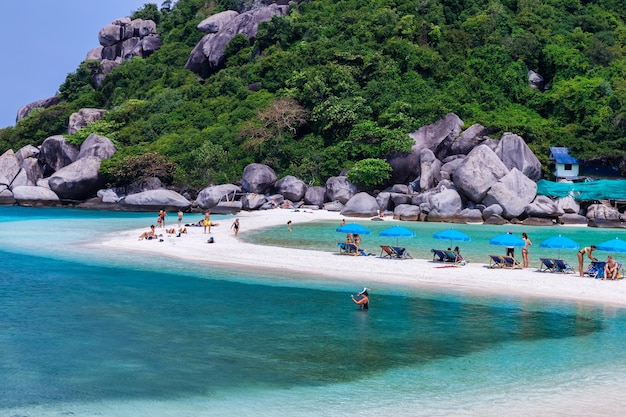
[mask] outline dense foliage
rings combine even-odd
[[[316,184],[348,167],[374,168],[372,176],[361,179],[366,183],[385,178],[386,169],[375,161],[410,148],[408,133],[453,111],[469,125],[477,122],[495,129],[494,136],[509,130],[522,136],[547,166],[548,146],[568,146],[574,156],[588,158],[602,156],[607,160],[626,155],[626,12],[622,0],[315,0],[291,6],[289,15],[261,25],[254,44],[239,35],[228,44],[225,66],[218,72],[199,76],[182,68],[202,34],[195,27],[202,19],[225,9],[247,10],[255,4],[232,0],[183,0],[145,5],[134,17],[155,19],[164,47],[147,59],[134,59],[113,70],[97,88],[92,77],[101,70],[95,62],[82,63],[60,88],[61,104],[45,110],[36,111],[13,127],[0,130],[0,151],[42,141],[49,135],[65,133],[69,115],[84,106],[110,109],[101,123],[90,130],[109,135],[122,151],[103,168],[113,180],[144,153],[158,154],[174,165],[173,181],[182,186],[203,187],[209,182],[237,181],[245,165],[255,162],[270,164],[280,176],[290,174]],[[531,69],[542,75],[548,84],[545,93],[528,87],[527,72]]]

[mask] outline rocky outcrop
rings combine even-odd
[[[209,186],[200,191],[196,199],[196,203],[200,208],[207,209],[217,206],[220,201],[230,201],[234,200],[236,194],[242,191],[240,187],[232,184],[224,184],[222,185]]]
[[[61,98],[55,96],[44,99],[38,100],[34,102],[30,103],[19,108],[17,114],[16,119],[16,123],[30,114],[34,109],[38,108],[42,108],[44,109],[50,107],[59,103]]]
[[[151,20],[145,20],[139,19],[131,20],[127,18],[123,18],[115,21],[101,29],[98,35],[99,42],[102,47],[100,57],[100,59],[104,59],[114,61],[119,58],[123,60],[129,60],[136,56],[144,58],[160,48],[161,42],[157,34],[157,30],[155,22]],[[93,50],[87,54],[94,57],[95,51]]]
[[[18,186],[13,189],[13,197],[18,204],[26,206],[52,206],[60,204],[60,199],[54,192],[47,188],[36,186]]]
[[[330,177],[326,182],[326,196],[329,201],[337,201],[344,205],[357,193],[357,187],[353,184],[347,180],[346,176],[338,176],[334,177]]]
[[[276,182],[277,177],[275,171],[267,165],[255,163],[245,167],[242,176],[242,191],[250,193],[255,193],[264,194],[270,191]]]
[[[90,123],[94,122],[101,119],[106,112],[106,110],[100,109],[88,108],[84,108],[73,114],[69,116],[68,130],[68,134],[72,135],[82,128],[86,126]]]
[[[59,135],[46,138],[40,148],[38,159],[43,168],[44,176],[48,176],[54,172],[74,162],[77,158],[80,151],[79,147],[71,144],[67,144],[65,137]]]
[[[276,192],[280,194],[290,201],[295,202],[300,201],[304,198],[306,191],[307,187],[305,183],[301,180],[294,176],[286,176],[276,181],[274,187]]]
[[[191,206],[191,202],[175,191],[161,189],[159,190],[152,190],[130,195],[123,200],[123,205],[130,206],[136,210],[156,210],[163,209],[167,211],[178,210],[188,210]]]
[[[476,203],[481,202],[489,190],[494,184],[508,173],[508,169],[492,150],[487,145],[480,145],[473,149],[455,171],[454,178],[456,187],[470,200]]]
[[[226,10],[228,11],[221,12],[211,16],[203,20],[198,24],[196,28],[201,32],[209,34],[210,33],[217,33],[222,28],[229,22],[239,15],[239,13],[233,10]]]
[[[510,133],[505,133],[498,144],[495,153],[509,170],[516,168],[520,171],[527,177],[534,181],[538,181],[542,177],[541,164],[537,158],[520,136]]]
[[[270,20],[275,16],[282,16],[286,14],[288,6],[272,4],[265,7],[257,8],[241,14],[235,15],[231,13],[221,15],[217,17],[208,24],[202,25],[209,30],[217,29],[217,32],[211,32],[203,37],[191,53],[184,69],[188,69],[200,75],[204,75],[205,70],[210,71],[214,71],[222,65],[226,46],[235,35],[242,34],[252,41],[255,39],[259,24]]]
[[[429,200],[430,207],[429,214],[429,220],[434,221],[452,221],[459,214],[462,209],[462,201],[458,192],[453,189],[446,189],[438,193],[432,195]]]
[[[324,187],[318,186],[307,187],[305,194],[304,199],[305,204],[317,206],[319,208],[323,207],[324,203],[326,199],[326,191]]]
[[[345,205],[341,211],[341,215],[355,217],[372,217],[379,214],[380,208],[375,198],[367,193],[361,192],[353,196]]]
[[[101,162],[100,158],[92,156],[87,156],[56,171],[48,180],[49,185],[51,190],[55,192],[61,199],[74,200],[81,200],[92,197],[103,184],[98,172]]]
[[[90,134],[85,140],[81,146],[77,159],[86,158],[84,157],[92,156],[102,160],[112,157],[117,150],[112,141],[107,137],[94,134]]]
[[[463,122],[456,114],[450,113],[441,120],[433,124],[422,127],[408,135],[414,140],[413,151],[418,153],[423,149],[429,149],[434,152],[435,152],[440,143],[449,137],[454,138],[458,137],[462,129]]]
[[[535,199],[537,188],[536,183],[527,177],[514,167],[510,172],[499,180],[490,188],[482,202],[487,206],[494,205],[500,206],[503,210],[502,217],[509,219],[520,216],[525,210],[528,205]]]

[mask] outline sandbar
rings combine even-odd
[[[163,235],[163,241],[138,240],[138,236],[148,228],[128,230],[106,236],[97,244],[110,249],[149,253],[175,258],[189,262],[203,263],[227,267],[282,272],[287,276],[304,274],[321,279],[354,281],[355,288],[365,286],[382,289],[387,285],[437,289],[467,294],[488,294],[561,300],[626,307],[626,280],[608,281],[580,277],[576,274],[538,272],[536,268],[517,270],[489,269],[486,263],[472,263],[456,267],[447,267],[430,259],[389,259],[376,256],[345,256],[336,251],[308,250],[251,244],[242,239],[246,232],[262,228],[286,224],[289,219],[297,223],[329,220],[336,221],[338,226],[344,217],[340,213],[323,210],[295,210],[277,208],[263,211],[245,211],[237,214],[241,224],[239,237],[234,236],[230,219],[220,220],[220,225],[211,228],[211,235],[205,234],[202,227],[187,227],[188,233],[178,237],[164,233],[163,229],[156,230]],[[403,223],[389,218],[384,218],[389,224]],[[215,244],[207,243],[209,236],[214,236]],[[168,221],[167,228],[177,226]],[[355,221],[352,217],[345,221]]]

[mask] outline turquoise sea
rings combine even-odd
[[[278,276],[256,271],[242,272],[147,255],[95,249],[89,244],[107,234],[152,223],[156,213],[117,213],[63,209],[0,207],[0,416],[22,417],[71,416],[362,416],[369,415],[420,416],[522,416],[623,415],[626,405],[621,391],[626,381],[626,310],[601,305],[504,296],[464,296],[424,289],[393,286],[373,290],[371,310],[359,312],[348,298],[359,289],[339,279],[331,282],[307,276]],[[539,241],[560,233],[585,245],[623,236],[624,231],[574,228],[535,228],[512,226],[453,225],[473,238],[461,247],[472,262],[487,262],[486,254],[504,250],[487,244],[489,237],[511,230],[515,233],[527,232],[535,244],[531,251],[534,266],[543,254]],[[333,251],[340,236],[329,223],[298,224],[295,220],[291,234],[282,227],[241,235],[244,239],[280,246],[302,247]],[[448,246],[431,235],[452,225],[428,223],[402,223],[416,231],[417,237],[400,241],[417,257],[428,258],[430,248]],[[387,224],[371,222],[372,235],[364,237],[364,246],[389,243],[377,235]],[[563,251],[562,255],[573,264],[575,253]],[[184,222],[198,221],[201,215],[188,215]],[[606,285],[626,285],[623,280]]]

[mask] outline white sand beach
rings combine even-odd
[[[229,220],[211,229],[211,235],[204,234],[202,227],[188,227],[188,233],[178,237],[165,234],[161,228],[157,233],[164,233],[163,242],[138,240],[138,236],[148,228],[143,228],[125,231],[114,236],[108,236],[99,244],[106,247],[173,257],[190,262],[203,263],[241,268],[282,272],[293,274],[314,276],[318,279],[342,279],[355,282],[355,286],[369,286],[381,289],[390,284],[426,288],[438,288],[469,294],[498,294],[514,296],[528,296],[596,303],[622,307],[626,307],[626,280],[606,281],[580,277],[576,274],[540,273],[533,267],[523,270],[489,269],[486,263],[473,263],[457,267],[445,267],[429,259],[407,259],[403,260],[385,259],[374,256],[341,256],[338,251],[332,252],[270,247],[247,243],[240,238],[248,231],[276,225],[285,225],[288,220],[298,223],[325,220],[333,220],[339,223],[343,217],[338,213],[321,210],[296,212],[288,209],[276,209],[264,211],[241,212],[237,215],[241,223],[239,238],[235,237]],[[214,236],[215,243],[207,244],[208,236]],[[384,222],[399,223],[387,217]],[[169,221],[166,227],[177,227]]]

